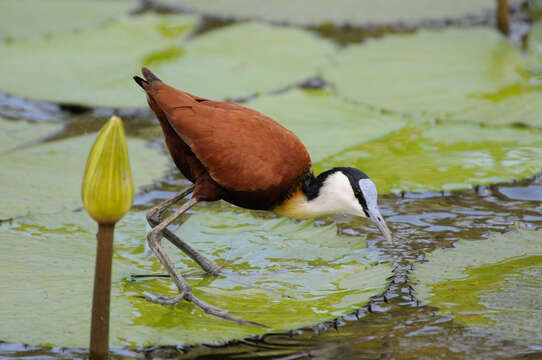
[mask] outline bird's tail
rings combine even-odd
[[[134,76],[133,78],[138,85],[144,89],[147,90],[148,85],[151,84],[156,81],[161,82],[161,80],[147,68],[146,67],[142,67],[141,71],[144,77],[144,79],[138,76]]]

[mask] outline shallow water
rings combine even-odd
[[[489,332],[474,330],[456,323],[450,318],[441,316],[436,308],[419,304],[412,289],[408,274],[413,264],[424,260],[424,254],[437,248],[450,247],[459,239],[476,240],[486,237],[489,232],[506,232],[518,227],[532,229],[542,229],[542,204],[539,200],[542,176],[513,184],[494,185],[461,192],[429,192],[407,193],[402,196],[384,196],[381,201],[382,212],[394,234],[396,246],[389,246],[371,225],[353,221],[348,217],[336,216],[325,221],[337,221],[340,231],[351,234],[368,233],[368,247],[377,247],[383,251],[383,260],[395,263],[394,275],[388,290],[355,313],[313,327],[281,334],[270,334],[224,344],[175,347],[158,347],[133,350],[114,350],[114,358],[165,358],[210,359],[256,357],[268,358],[282,356],[287,359],[317,358],[321,359],[350,358],[380,359],[385,358],[403,359],[416,358],[460,359],[469,358],[542,358],[542,346],[494,339]],[[6,343],[1,343],[0,358],[52,359],[73,358],[85,358],[88,354],[83,350],[54,348],[50,349]],[[138,208],[147,208],[171,195],[176,187],[186,185],[186,180],[172,174],[146,192],[137,196],[135,203]],[[209,206],[227,207],[227,204],[217,203]]]
[[[413,264],[425,261],[425,254],[439,248],[450,248],[460,239],[477,241],[485,238],[492,232],[508,232],[515,228],[542,229],[542,176],[518,182],[476,187],[470,190],[449,192],[415,192],[380,197],[381,209],[394,235],[396,245],[389,245],[372,225],[366,222],[361,223],[349,216],[336,216],[317,221],[321,225],[337,222],[340,233],[351,235],[367,234],[368,248],[379,249],[381,253],[380,261],[393,263],[395,269],[387,292],[373,298],[368,305],[349,315],[311,327],[283,333],[269,334],[222,344],[190,345],[171,347],[151,347],[132,350],[112,349],[114,359],[149,358],[221,359],[231,358],[336,359],[405,359],[420,358],[443,359],[517,359],[542,359],[542,344],[523,344],[517,341],[496,339],[489,331],[477,330],[457,323],[439,313],[437,308],[421,304],[416,298],[409,275]],[[98,130],[114,111],[106,109],[93,110],[75,106],[62,106],[33,102],[0,94],[0,114],[13,118],[50,122],[62,121],[66,126],[61,132],[42,140],[49,141],[80,135]],[[88,358],[87,349],[47,348],[0,342],[0,359],[45,359]],[[170,173],[136,196],[134,204],[136,210],[144,210],[171,196],[189,183],[172,168]],[[123,117],[128,134],[149,140],[152,146],[161,146],[161,133],[147,110],[126,110],[118,112]],[[356,43],[383,33],[411,31],[411,27],[372,29],[338,28],[330,26],[311,29],[333,39],[339,44]],[[207,18],[194,35],[231,23],[219,19]],[[487,14],[480,18],[465,19],[451,24],[457,26],[485,24],[489,21]],[[214,208],[227,209],[231,207],[223,202],[205,205]],[[423,26],[440,27],[450,25],[447,21]]]

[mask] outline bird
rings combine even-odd
[[[179,290],[179,296],[168,296],[146,293],[145,299],[158,304],[173,305],[182,300],[190,301],[207,313],[243,324],[264,325],[232,316],[228,311],[209,304],[194,295],[190,286],[174,265],[161,246],[161,239],[165,238],[200,265],[207,274],[222,275],[222,269],[172,232],[167,227],[198,202],[223,200],[237,206],[248,209],[270,211],[295,219],[313,218],[338,213],[342,213],[370,219],[389,242],[393,243],[391,233],[379,210],[377,189],[373,181],[362,171],[351,167],[337,167],[314,176],[310,155],[300,139],[291,131],[269,117],[257,111],[233,102],[212,100],[193,95],[166,84],[144,66],[141,70],[143,77],[133,76],[134,81],[145,91],[149,107],[157,117],[165,139],[165,143],[174,163],[180,171],[193,185],[149,210],[146,217],[152,229],[147,235],[147,244],[160,261]],[[193,195],[168,217],[162,220],[163,212],[186,197]]]

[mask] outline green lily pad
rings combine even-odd
[[[184,90],[210,98],[222,98],[248,96],[254,93],[275,90],[301,81],[312,75],[327,62],[327,57],[333,53],[333,44],[302,30],[252,23],[237,24],[206,33],[179,46],[178,41],[194,26],[196,17],[188,16],[161,16],[149,14],[144,16],[125,18],[77,33],[54,36],[49,39],[17,41],[0,48],[0,67],[13,70],[6,73],[0,86],[0,90],[31,99],[90,106],[121,108],[139,108],[147,106],[144,94],[131,78],[143,64],[151,68],[165,81]],[[18,71],[24,63],[24,71]]]
[[[478,125],[449,123],[432,125],[411,125],[381,138],[349,149],[328,158],[321,162],[337,166],[350,166],[357,167],[367,173],[376,183],[380,192],[389,192],[428,190],[449,190],[470,188],[474,185],[502,182],[534,175],[542,171],[542,137],[539,131],[526,129],[506,128],[486,128]],[[323,167],[316,165],[314,171],[321,171]]]
[[[336,154],[345,149],[373,140],[390,132],[398,130],[406,124],[406,120],[396,115],[386,114],[368,107],[351,103],[331,94],[321,90],[301,90],[295,89],[278,95],[258,97],[246,105],[268,115],[299,136],[309,151],[313,162],[317,163],[331,155]]]
[[[531,17],[536,20],[540,20],[542,17],[542,1],[540,0],[528,0],[529,10]]]
[[[444,0],[411,0],[407,1],[397,0],[377,1],[363,0],[359,1],[341,0],[332,2],[320,0],[223,0],[155,0],[155,2],[163,6],[185,9],[215,16],[242,19],[248,18],[261,19],[274,22],[307,25],[316,25],[329,22],[339,25],[365,25],[378,23],[411,22],[417,22],[433,19],[454,19],[474,14],[476,15],[495,8],[495,1],[489,0],[457,0],[452,2]]]
[[[539,101],[532,100],[542,97],[542,88],[530,83],[523,72],[528,62],[521,52],[495,31],[488,28],[468,28],[431,31],[420,31],[414,34],[391,35],[359,45],[353,45],[338,55],[336,63],[324,70],[324,76],[336,85],[339,93],[349,98],[383,108],[415,114],[423,114],[447,120],[472,121],[487,124],[503,124],[522,123],[540,127],[542,114]]]
[[[262,219],[245,212],[218,212],[199,210],[177,232],[195,247],[237,274],[222,278],[207,277],[188,279],[196,295],[207,302],[235,311],[233,315],[264,323],[274,330],[284,330],[317,323],[349,312],[366,303],[370,296],[384,292],[391,269],[389,264],[376,264],[378,253],[365,249],[365,240],[358,237],[338,236],[336,225],[319,227],[310,222],[295,223],[285,218]],[[50,344],[73,347],[88,347],[91,293],[95,247],[95,225],[84,212],[65,212],[29,217],[0,225],[0,268],[5,275],[4,289],[0,302],[0,339],[33,344]],[[243,337],[266,332],[270,329],[238,324],[208,315],[186,302],[167,307],[150,303],[138,297],[145,291],[175,295],[175,288],[169,279],[155,279],[132,282],[125,280],[132,273],[146,274],[164,271],[156,258],[144,256],[145,229],[145,213],[131,212],[117,225],[116,233],[111,313],[111,345],[115,347],[208,342]],[[183,273],[201,272],[198,266],[163,241],[166,249]],[[279,292],[288,293],[290,297],[281,296]]]
[[[84,169],[91,146],[96,138],[96,133],[84,136],[71,138],[65,140],[50,142],[22,148],[18,150],[0,153],[0,181],[3,191],[2,200],[0,204],[0,219],[4,219],[24,215],[28,213],[48,213],[55,212],[63,208],[73,209],[81,205],[80,190]],[[168,158],[157,149],[152,149],[147,146],[144,141],[130,138],[127,142],[135,186],[150,185],[154,179],[161,177],[167,169]],[[44,124],[33,124],[21,123],[16,126],[17,130],[16,135],[24,133],[39,134],[44,128]],[[0,131],[0,142],[12,143],[12,132]],[[5,128],[8,123],[13,127],[7,120],[0,120],[0,129]],[[16,142],[22,138],[16,137]]]
[[[31,144],[43,138],[54,134],[62,129],[62,125],[49,123],[37,123],[33,124],[26,121],[12,120],[8,120],[0,116],[0,156],[19,147]]]
[[[539,57],[542,62],[542,20],[533,24],[528,40],[528,47],[530,52],[534,55]]]
[[[540,20],[533,24],[530,32],[527,43],[530,56],[529,58],[530,62],[527,68],[527,72],[535,78],[534,82],[538,84],[538,85],[542,85],[542,20]]]
[[[61,0],[1,0],[0,5],[1,20],[0,25],[0,38],[14,39],[32,37],[39,37],[79,29],[87,28],[127,12],[137,4],[134,0],[105,0],[83,1]]]
[[[521,125],[542,128],[542,82],[540,85],[516,84],[502,89],[494,93],[487,93],[482,98],[465,100],[465,106],[460,113],[455,114],[449,119],[452,120],[474,122],[491,125]]]
[[[540,276],[542,275],[542,231],[515,231],[506,235],[494,234],[484,241],[460,241],[454,249],[437,250],[428,255],[428,262],[417,265],[411,276],[416,283],[416,290],[421,301],[439,307],[442,313],[452,316],[456,322],[477,328],[488,329],[499,338],[521,340],[529,343],[542,341],[542,304]]]
[[[158,53],[166,57],[171,55],[166,50],[176,46],[179,40],[188,34],[195,25],[198,18],[189,15],[177,16],[161,16],[149,14],[135,17],[125,17],[91,28],[71,33],[64,33],[43,39],[32,39],[16,41],[0,46],[0,67],[9,70],[4,72],[0,90],[10,94],[36,100],[92,106],[111,107],[146,107],[145,97],[133,81],[132,76],[139,72],[141,64],[152,64]]]
[[[317,70],[327,64],[328,58],[335,52],[331,42],[317,38],[314,34],[298,29],[249,22],[236,24],[205,33],[183,44],[184,54],[177,61],[164,62],[153,68],[158,76],[168,83],[181,89],[204,97],[217,99],[247,96],[256,93],[280,89],[304,80],[316,74]]]

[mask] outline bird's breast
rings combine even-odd
[[[292,194],[281,203],[272,210],[273,212],[296,219],[302,219],[311,218],[312,214],[308,211],[307,206],[308,200],[306,196],[303,192],[300,185]]]

